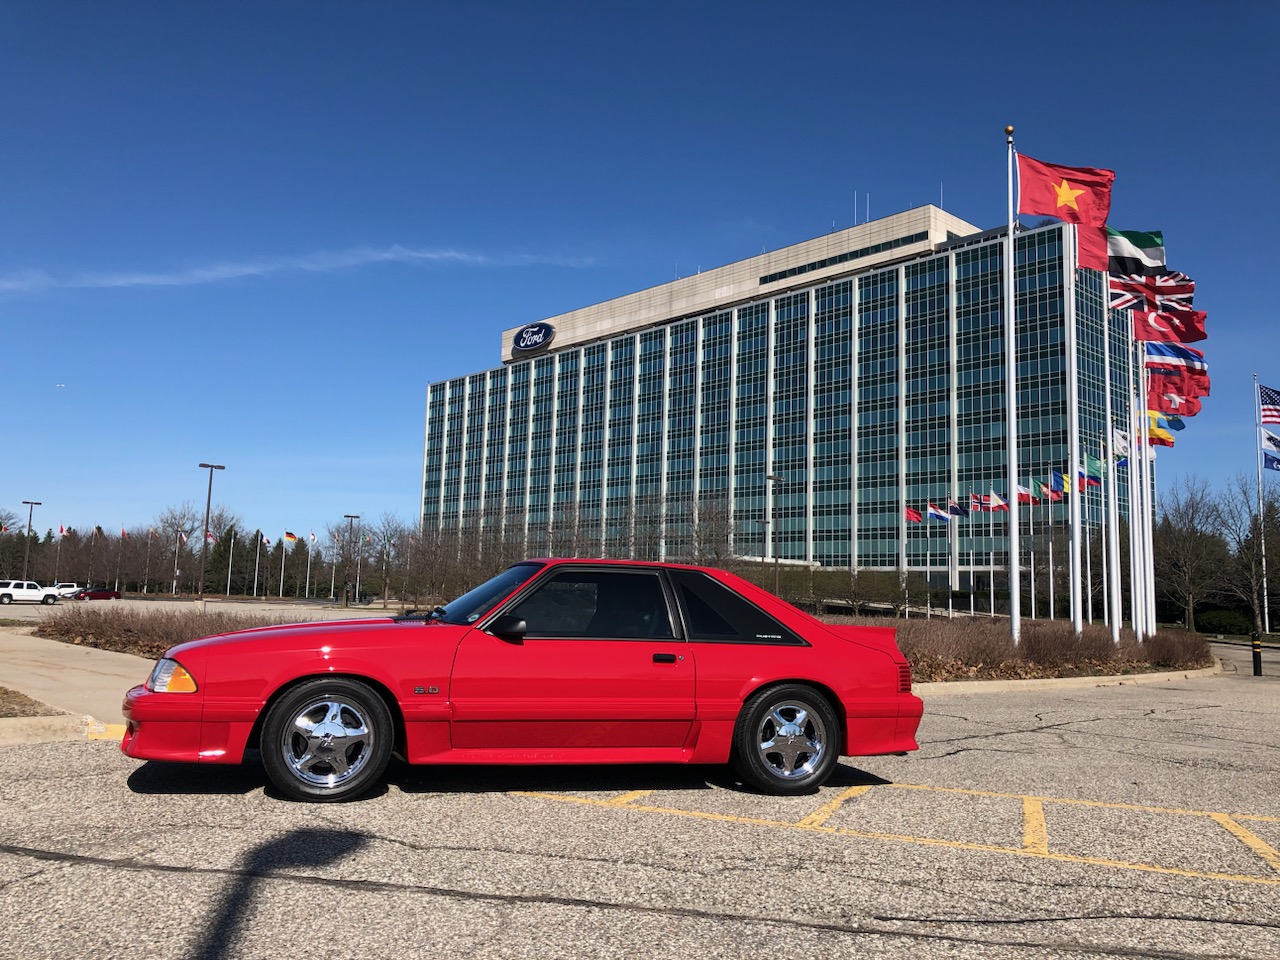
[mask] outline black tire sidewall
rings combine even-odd
[[[742,710],[735,728],[733,744],[733,766],[741,778],[750,785],[771,795],[795,795],[815,792],[830,777],[840,759],[841,733],[838,718],[827,697],[814,688],[803,684],[783,684],[759,691],[748,700]],[[779,779],[759,756],[756,732],[766,713],[781,702],[802,702],[818,715],[826,731],[825,749],[819,765],[809,776],[795,780]]]
[[[293,799],[306,801],[339,802],[358,798],[380,781],[389,761],[393,744],[393,732],[390,712],[381,697],[368,685],[358,680],[343,678],[318,678],[303,683],[287,692],[271,706],[264,720],[260,746],[261,759],[270,780],[280,791]],[[351,703],[365,718],[373,735],[372,754],[357,775],[337,788],[318,787],[298,780],[281,755],[281,745],[284,727],[305,704],[320,698],[329,698]]]

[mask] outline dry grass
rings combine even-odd
[[[144,611],[87,605],[67,606],[47,618],[34,631],[37,636],[155,659],[159,658],[170,647],[186,641],[247,628],[306,621],[305,617],[278,616],[220,611],[202,613],[195,611]]]
[[[1161,669],[1179,670],[1210,666],[1212,659],[1206,638],[1177,631],[1164,631],[1140,646],[1126,630],[1118,647],[1112,643],[1109,629],[1101,625],[1086,626],[1080,638],[1074,636],[1069,621],[1023,621],[1021,645],[1013,646],[1007,620],[980,618],[916,618],[894,621],[875,618],[828,616],[830,622],[897,626],[898,644],[911,662],[916,681],[940,681],[970,679],[1017,679],[1136,673]],[[283,623],[304,622],[304,618],[219,612],[145,612],[79,604],[61,610],[44,620],[36,631],[38,636],[156,659],[174,644],[239,629]]]
[[[1206,638],[1177,631],[1163,631],[1140,646],[1129,631],[1122,631],[1119,645],[1113,644],[1108,626],[1086,625],[1080,637],[1074,635],[1069,621],[1022,621],[1021,645],[1013,646],[1008,620],[981,618],[937,618],[896,621],[898,644],[912,664],[913,676],[918,681],[943,681],[969,679],[1029,679],[1034,678],[1109,675],[1208,667],[1213,661]],[[834,621],[884,626],[885,620],[829,617]]]

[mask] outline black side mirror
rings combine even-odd
[[[528,629],[524,619],[511,614],[504,614],[496,619],[490,626],[487,631],[504,641],[521,644]]]

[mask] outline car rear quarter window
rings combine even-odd
[[[689,637],[691,641],[788,645],[806,645],[805,641],[774,618],[727,587],[705,574],[694,571],[672,571],[671,576],[685,614]]]

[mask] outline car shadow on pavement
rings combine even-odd
[[[239,765],[215,765],[163,762],[145,762],[127,777],[127,785],[133,793],[153,795],[224,795],[247,794],[266,785],[266,776],[259,762],[251,762]]]
[[[674,792],[678,791],[724,789],[742,793],[759,793],[756,789],[743,783],[728,766],[712,765],[637,765],[457,766],[443,765],[411,766],[396,758],[388,769],[385,781],[405,793],[498,793],[511,791],[620,793],[641,790]],[[890,782],[865,771],[839,764],[825,786],[837,787],[885,785]]]
[[[396,756],[391,762],[382,781],[356,799],[366,800],[385,795],[393,787],[406,794],[472,794],[520,791],[558,793],[576,792],[615,793],[642,791],[668,792],[721,789],[749,795],[761,792],[738,779],[730,767],[713,765],[566,765],[562,766],[468,765],[409,765]],[[249,750],[243,764],[196,764],[165,762],[145,762],[128,776],[127,785],[133,793],[148,795],[245,795],[260,789],[271,799],[294,802],[269,783],[257,752]],[[841,762],[824,786],[843,789],[854,786],[883,786],[892,782]]]

